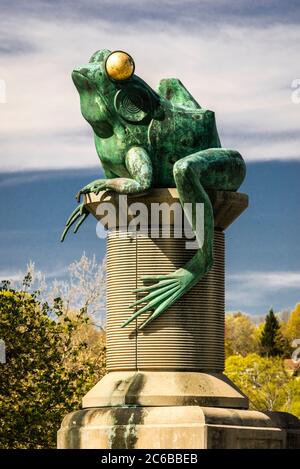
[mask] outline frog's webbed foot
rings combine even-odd
[[[134,292],[141,293],[146,293],[146,295],[132,304],[129,308],[135,308],[142,304],[147,303],[143,307],[134,313],[122,326],[123,328],[143,313],[146,312],[153,311],[149,318],[138,328],[142,329],[170,307],[188,290],[199,280],[190,272],[184,269],[179,269],[172,274],[164,275],[143,276],[141,280],[145,281],[158,282],[149,286],[145,286],[134,290]]]
[[[106,188],[107,180],[105,179],[97,179],[99,180],[95,180],[85,186],[76,194],[76,198],[79,203],[80,201],[82,193],[83,194],[92,193],[96,193],[94,194],[98,195],[100,191],[105,189]]]
[[[74,230],[74,233],[76,233],[83,222],[85,221],[89,214],[88,210],[84,207],[84,203],[81,203],[78,207],[77,206],[68,219],[66,223],[66,225],[61,237],[61,242],[63,242],[69,230],[74,223],[78,222]]]

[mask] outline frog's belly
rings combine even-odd
[[[175,183],[173,175],[173,167],[175,162],[187,156],[209,148],[209,132],[202,118],[203,116],[199,114],[200,119],[192,119],[190,114],[179,115],[174,113],[172,118],[166,119],[162,122],[156,121],[152,121],[149,128],[149,140],[155,156],[156,165],[155,172],[155,180],[154,185],[162,187],[175,187]]]
[[[199,151],[205,150],[209,147],[206,145],[201,145],[199,142],[198,146],[191,146],[174,142],[174,146],[170,146],[162,141],[162,144],[157,146],[154,153],[155,155],[154,162],[154,187],[176,187],[176,185],[173,174],[173,168],[175,163],[180,160]]]

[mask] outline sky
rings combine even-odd
[[[33,1],[11,0],[1,2],[0,40],[0,278],[17,277],[31,259],[51,279],[65,276],[68,264],[85,252],[103,257],[106,243],[96,237],[94,220],[90,217],[76,236],[69,236],[63,245],[59,243],[60,232],[75,203],[74,195],[82,186],[101,175],[101,168],[94,146],[91,130],[80,114],[78,95],[69,75],[73,69],[86,63],[95,51],[102,48],[126,50],[134,57],[137,74],[155,88],[161,78],[178,77],[202,106],[215,111],[222,146],[239,150],[247,163],[248,175],[240,191],[250,194],[250,207],[227,232],[227,253],[226,266],[227,282],[226,309],[230,311],[241,310],[251,314],[264,314],[272,305],[276,311],[292,308],[300,299],[299,197],[300,155],[300,70],[299,66],[300,10],[298,1],[213,1],[141,0]]]

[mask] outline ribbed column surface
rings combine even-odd
[[[115,231],[108,234],[107,287],[107,371],[120,370],[189,370],[218,372],[224,370],[224,235],[222,231],[215,230],[214,241],[214,266],[205,277],[170,308],[141,331],[137,330],[138,325],[145,321],[150,313],[144,313],[136,320],[125,328],[119,327],[134,311],[128,307],[138,298],[131,290],[144,285],[140,277],[145,275],[168,274],[181,267],[196,253],[185,248],[186,239],[173,237],[152,239],[146,235],[136,235],[128,233],[117,236]]]

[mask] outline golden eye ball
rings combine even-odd
[[[121,51],[115,51],[110,54],[107,59],[105,65],[107,74],[111,79],[116,80],[120,80],[118,81],[129,79],[133,75],[135,67],[134,62],[131,56],[125,52]]]

